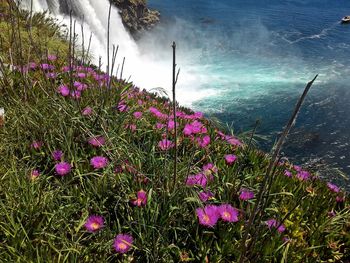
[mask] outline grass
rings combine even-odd
[[[242,189],[250,189],[256,196],[272,157],[255,148],[239,143],[239,139],[228,131],[220,131],[213,122],[185,108],[178,108],[177,178],[176,187],[173,186],[173,168],[174,148],[163,150],[158,145],[164,139],[174,142],[174,131],[171,126],[172,106],[168,100],[138,89],[130,83],[112,78],[111,88],[107,89],[109,78],[104,73],[84,65],[67,72],[69,46],[53,21],[37,13],[32,21],[32,33],[27,29],[28,14],[1,2],[1,12],[6,14],[0,21],[1,31],[1,65],[12,63],[19,66],[12,70],[5,66],[0,67],[3,76],[0,80],[0,106],[5,109],[5,122],[0,129],[0,257],[3,262],[143,262],[236,262],[241,254],[242,238],[246,230],[246,224],[256,199],[242,200],[240,196]],[[248,250],[246,261],[265,262],[342,262],[350,259],[350,216],[348,195],[297,166],[281,162],[275,169],[274,177],[265,196],[267,206],[260,210],[247,240]],[[210,205],[218,205],[229,204],[240,213],[235,223],[219,219],[213,227],[200,224],[195,210]],[[120,233],[132,235],[134,241],[130,250],[125,254],[117,253],[113,247],[114,238]],[[85,224],[90,215],[104,216],[104,226],[93,233],[87,231]],[[94,169],[89,162],[94,155],[108,158],[109,163],[104,169]],[[54,167],[61,161],[68,162],[73,169],[64,176],[58,175]],[[147,204],[139,206],[131,205],[140,190],[147,192]],[[93,147],[88,141],[95,136],[104,136],[105,142],[101,147]],[[214,196],[205,202],[199,198],[199,192],[210,190]],[[192,174],[202,178],[193,187],[185,183]],[[71,93],[65,97],[57,91],[61,85],[66,85]],[[52,156],[53,150],[60,150],[64,153],[60,161],[55,161]],[[224,160],[227,154],[234,154],[237,158],[231,165]],[[36,62],[36,67],[22,73],[28,62]],[[49,71],[39,68],[44,63],[53,65],[55,69]],[[270,228],[266,224],[271,218],[280,222]],[[25,39],[35,32],[40,32],[40,36],[29,41]],[[72,96],[72,92],[82,88],[81,97]],[[87,106],[92,109],[91,115],[81,114]],[[48,60],[47,54],[56,54],[58,59]],[[71,86],[72,79],[86,85]],[[57,73],[52,79],[47,77],[48,71]],[[275,229],[282,225],[286,228],[282,233]],[[141,112],[143,116],[136,118],[134,112]],[[212,163],[216,168],[202,169]],[[33,176],[34,169],[40,172],[40,176]],[[33,142],[40,142],[38,147],[33,147]],[[21,34],[10,28],[19,28]],[[184,132],[189,127],[192,134]],[[207,144],[204,139],[211,139]]]

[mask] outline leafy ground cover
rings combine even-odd
[[[179,107],[174,120],[171,101],[135,87],[130,83],[109,76],[96,67],[78,63],[81,59],[72,59],[72,50],[52,20],[38,13],[33,19],[26,12],[17,10],[15,6],[2,2],[0,27],[8,30],[1,30],[1,51],[0,106],[5,109],[5,121],[0,130],[0,258],[5,262],[70,262],[238,262],[244,246],[248,247],[244,261],[267,262],[345,262],[350,259],[350,215],[348,197],[338,186],[323,181],[302,167],[281,161],[275,168],[263,197],[262,205],[251,228],[247,230],[247,222],[257,201],[258,193],[271,159],[269,155],[260,151],[247,142],[205,118],[202,113]],[[173,173],[175,139],[177,144],[177,174]],[[40,38],[33,39],[30,29],[40,33]],[[242,244],[243,236],[249,231],[246,244]],[[175,126],[179,135],[175,138]],[[50,42],[40,40],[50,38]]]

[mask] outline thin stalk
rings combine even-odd
[[[177,178],[177,125],[176,120],[177,122],[176,113],[176,84],[177,80],[176,73],[176,44],[174,41],[172,45],[173,53],[173,61],[172,84],[173,104],[173,109],[174,129],[174,138],[175,136],[174,145],[174,155],[173,174],[173,183],[174,189],[175,189]]]
[[[246,242],[250,233],[251,228],[254,222],[255,218],[259,211],[261,201],[262,201],[268,179],[269,179],[273,170],[277,163],[279,154],[281,150],[286,138],[295,122],[295,121],[307,94],[312,86],[315,80],[317,79],[318,75],[316,75],[313,80],[310,81],[306,86],[302,95],[298,101],[296,105],[293,113],[290,119],[281,136],[278,141],[273,153],[272,157],[265,176],[260,188],[257,200],[254,206],[253,211],[246,226],[246,230],[241,243],[242,248],[242,252],[240,256],[239,263],[241,263],[245,261],[247,251],[247,247]]]

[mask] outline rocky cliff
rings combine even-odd
[[[154,26],[159,22],[160,13],[157,11],[148,9],[147,6],[146,0],[110,0],[119,8],[123,23],[126,28],[135,36],[142,31],[150,29]]]

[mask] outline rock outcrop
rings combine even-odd
[[[151,29],[153,27],[159,22],[160,14],[158,11],[148,9],[147,7],[146,0],[109,0],[116,5],[120,11],[121,16],[124,26],[129,30],[131,34],[135,36],[142,31]]]

